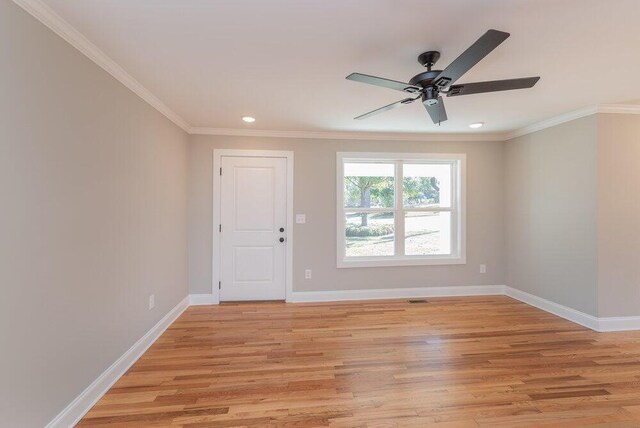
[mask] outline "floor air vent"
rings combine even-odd
[[[422,299],[418,299],[416,300],[409,300],[407,301],[412,304],[429,303],[426,300]]]

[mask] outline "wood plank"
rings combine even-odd
[[[640,332],[597,333],[504,296],[479,296],[475,297],[431,298],[425,304],[411,304],[406,300],[297,304],[275,303],[245,303],[190,307],[87,414],[78,426],[177,427],[275,426],[396,427],[434,426],[439,427],[592,426],[640,426]]]

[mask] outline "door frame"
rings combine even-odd
[[[213,149],[213,211],[212,262],[212,295],[215,303],[220,303],[220,291],[218,285],[220,280],[221,260],[221,238],[218,226],[221,222],[221,177],[219,172],[222,164],[222,157],[251,157],[286,158],[286,165],[286,224],[287,232],[286,236],[285,273],[285,301],[289,300],[292,296],[293,289],[292,285],[293,277],[293,215],[294,151],[256,150]]]

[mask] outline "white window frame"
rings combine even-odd
[[[438,265],[466,264],[466,154],[426,153],[380,153],[358,152],[338,152],[336,157],[337,165],[337,268],[395,266]],[[382,162],[395,164],[395,206],[391,208],[344,208],[344,164],[351,162]],[[414,163],[444,163],[452,165],[452,199],[451,208],[426,207],[422,208],[403,208],[402,185],[403,181],[401,164],[405,162]],[[395,225],[395,256],[346,257],[345,212],[393,212]],[[445,211],[452,213],[451,226],[451,255],[404,255],[404,241],[405,237],[404,226],[405,220],[404,213],[426,211],[432,212]]]

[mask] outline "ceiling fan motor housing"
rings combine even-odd
[[[434,86],[429,86],[423,91],[422,100],[423,104],[427,105],[428,106],[437,104],[439,95],[438,89]]]
[[[426,105],[434,105],[438,103],[439,92],[439,88],[434,84],[434,79],[442,72],[438,70],[429,70],[415,76],[411,79],[409,83],[413,85],[419,86],[423,88],[422,93],[422,102]]]
[[[419,74],[413,77],[409,82],[411,85],[415,85],[424,88],[426,88],[430,86],[434,86],[434,79],[442,72],[439,70],[430,70]]]

